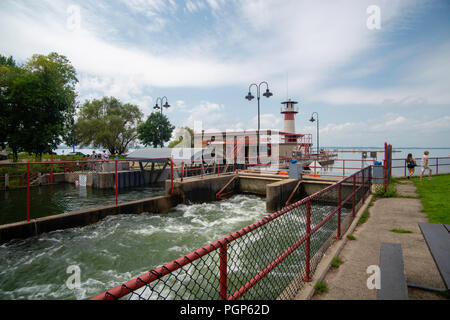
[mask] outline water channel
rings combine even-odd
[[[13,240],[0,246],[0,299],[87,299],[163,264],[169,262],[256,221],[266,215],[265,200],[259,197],[250,195],[236,195],[227,200],[204,204],[179,205],[166,214],[117,215],[108,217],[97,223],[83,227],[57,231],[23,240]],[[80,269],[80,288],[69,289],[66,283],[71,274],[67,272],[70,265]]]

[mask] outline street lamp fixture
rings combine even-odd
[[[313,122],[315,122],[316,120],[314,117],[314,113],[315,115],[316,113],[317,122],[317,157],[319,157],[319,116],[317,112],[313,112],[313,113],[310,120],[308,121]]]
[[[260,141],[259,137],[260,127],[260,95],[261,85],[265,84],[266,86],[266,90],[264,94],[262,95],[267,98],[271,97],[273,95],[269,90],[268,82],[264,81],[258,85],[254,83],[249,86],[249,90],[248,94],[245,98],[250,101],[255,98],[252,94],[250,89],[254,86],[255,86],[257,91],[258,111],[258,120],[257,141],[257,161],[258,165],[260,163],[259,158],[259,149]]]
[[[166,96],[162,97],[158,97],[156,100],[156,103],[154,107],[153,108],[158,111],[159,109],[162,117],[163,114],[163,107],[167,109],[171,106],[168,104],[168,100]],[[163,146],[163,141],[161,141],[161,149]],[[160,101],[161,106],[158,105],[158,102]],[[165,104],[163,104],[164,98],[165,100]],[[161,134],[162,136],[162,130],[160,130]]]
[[[165,96],[161,98],[159,96],[156,100],[156,103],[154,107],[152,107],[156,110],[160,110],[161,114],[163,113],[163,107],[165,107],[167,109],[171,106],[168,103],[167,97]],[[158,102],[159,100],[161,104],[161,108],[158,104]],[[164,98],[166,102],[163,106],[163,104]]]

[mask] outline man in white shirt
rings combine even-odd
[[[428,169],[428,172],[429,180],[432,180],[431,176],[432,174],[432,170],[428,165],[428,159],[429,151],[425,151],[423,156],[421,160],[421,165],[422,167],[420,175],[420,179],[422,182],[423,178],[423,175],[426,169]]]

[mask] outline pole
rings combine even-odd
[[[363,169],[362,172],[362,199],[361,206],[365,201],[365,175],[364,173],[365,169]]]
[[[115,193],[116,207],[118,204],[118,159],[115,159]]]
[[[387,192],[387,144],[385,141],[385,147],[384,151],[385,149],[384,166],[384,191]]]
[[[319,157],[319,117],[317,112],[317,157]]]
[[[258,94],[257,98],[258,102],[258,123],[257,140],[257,163],[259,166],[260,160],[259,148],[260,144],[260,135],[259,137],[260,129],[260,95],[259,86],[258,88]]]
[[[53,154],[51,154],[51,164],[50,179],[50,183],[53,183],[54,179],[53,174]]]
[[[171,164],[171,194],[173,194],[174,177],[173,162],[173,157],[170,158]]]
[[[338,212],[337,229],[337,234],[336,238],[339,239],[341,239],[341,183],[339,183],[338,186]]]
[[[305,252],[305,258],[306,262],[305,269],[305,276],[303,279],[304,281],[309,282],[311,281],[310,274],[310,240],[311,234],[310,236],[311,229],[311,225],[310,227],[311,221],[311,204],[309,198],[306,203],[306,233],[307,239],[306,237]]]
[[[28,162],[27,165],[27,221],[30,221],[30,166]]]
[[[345,159],[343,159],[343,179],[345,176]]]
[[[353,175],[352,181],[353,183],[352,201],[352,216],[355,217],[355,191],[356,179],[356,175]]]
[[[220,295],[220,300],[227,300],[227,243],[225,243],[221,245],[220,250],[219,263],[220,279],[219,289]]]

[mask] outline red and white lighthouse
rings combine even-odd
[[[295,101],[291,101],[291,99],[287,99],[289,100],[281,103],[286,106],[281,110],[281,114],[284,114],[284,132],[286,133],[290,133],[294,134],[296,133],[295,128],[295,114],[299,113],[298,112],[298,109],[294,109],[294,104],[295,104],[299,103]]]

